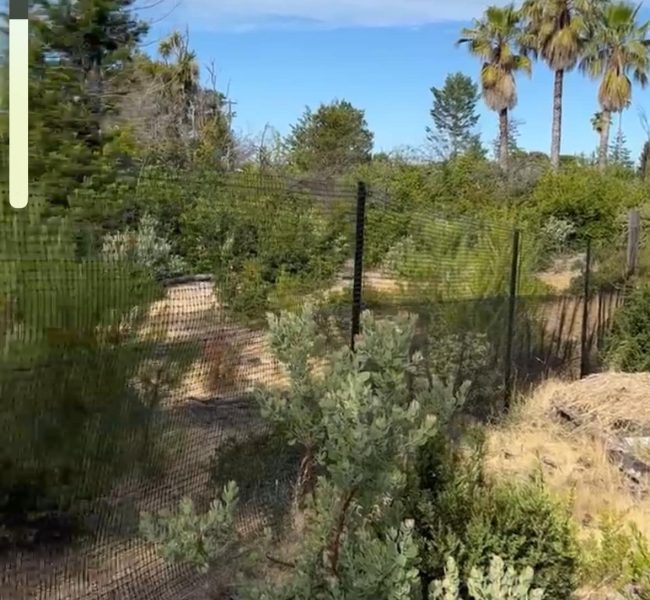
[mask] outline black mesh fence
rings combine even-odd
[[[614,276],[584,282],[585,274],[604,269],[600,246],[592,244],[588,270],[585,241],[550,254],[533,235],[515,234],[515,225],[439,215],[430,207],[409,207],[360,187],[253,176],[185,178],[148,172],[125,178],[104,192],[79,192],[63,213],[37,197],[28,211],[4,214],[0,242],[0,512],[0,598],[105,599],[193,598],[226,597],[233,578],[227,563],[220,572],[201,577],[188,567],[167,564],[137,532],[140,512],[175,508],[182,497],[191,497],[199,507],[205,507],[225,482],[235,479],[240,489],[239,530],[254,540],[265,528],[277,533],[291,528],[291,508],[299,458],[259,416],[254,395],[256,388],[286,385],[286,376],[270,353],[264,314],[314,304],[321,333],[332,348],[349,343],[357,311],[367,309],[386,316],[404,311],[419,315],[415,344],[441,378],[451,385],[472,381],[468,409],[484,417],[502,410],[505,400],[520,388],[549,375],[576,376],[594,368],[613,313],[625,294]],[[563,268],[541,263],[546,254],[567,261]]]

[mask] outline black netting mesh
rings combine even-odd
[[[203,577],[188,568],[166,564],[138,534],[139,512],[173,508],[184,495],[205,507],[225,481],[237,480],[241,494],[238,527],[252,539],[268,527],[277,532],[287,528],[299,458],[260,418],[253,393],[261,386],[283,386],[287,378],[271,356],[266,337],[265,312],[299,308],[305,301],[313,302],[321,331],[332,348],[349,342],[352,323],[357,191],[356,187],[254,176],[186,178],[145,171],[123,179],[104,192],[78,192],[69,207],[58,209],[36,194],[28,211],[4,213],[0,241],[0,504],[0,598],[114,599],[187,598],[227,597],[229,569]],[[614,311],[624,297],[623,287],[604,271],[601,246],[593,244],[592,259],[600,265],[592,279],[584,336],[584,242],[576,241],[571,251],[573,280],[556,293],[538,272],[551,277],[554,269],[540,263],[543,242],[524,232],[516,242],[514,225],[440,215],[427,205],[406,211],[400,203],[370,190],[366,205],[361,306],[385,316],[408,310],[420,316],[415,343],[450,385],[472,380],[468,409],[484,417],[501,410],[507,392],[553,374],[578,375],[582,363],[592,370]],[[153,207],[158,218],[155,231],[146,224]]]

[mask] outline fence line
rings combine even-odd
[[[238,181],[201,191],[216,198],[209,214],[212,237],[195,248],[198,258],[220,244],[232,270],[215,264],[215,274],[159,273],[157,264],[121,263],[105,253],[102,244],[88,244],[94,254],[80,258],[78,241],[62,239],[65,232],[3,226],[0,267],[0,423],[5,440],[0,452],[0,498],[0,578],[1,599],[171,599],[200,597],[206,580],[183,567],[168,565],[138,536],[138,512],[174,508],[185,494],[204,507],[224,481],[237,479],[243,499],[238,521],[244,534],[254,536],[268,526],[279,532],[286,525],[298,460],[259,416],[251,393],[262,386],[286,386],[286,376],[269,349],[262,312],[314,301],[319,325],[330,348],[354,343],[364,308],[386,316],[405,310],[418,316],[414,344],[438,375],[452,386],[472,379],[468,409],[483,417],[503,408],[514,393],[550,375],[576,377],[598,369],[598,357],[614,315],[626,295],[622,282],[594,287],[595,249],[582,243],[573,246],[572,261],[586,249],[585,263],[569,271],[575,285],[555,290],[540,282],[538,240],[513,226],[449,217],[420,206],[408,213],[385,197],[378,203],[364,182],[355,189],[273,180],[266,190],[261,179],[256,187]],[[179,179],[177,192],[193,203],[194,188]],[[329,200],[343,201],[341,212],[313,210],[330,205]],[[257,202],[271,195],[275,203],[259,203],[264,213],[252,214]],[[221,579],[208,579],[217,590]],[[276,240],[283,252],[273,253]]]

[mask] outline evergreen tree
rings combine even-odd
[[[447,76],[442,88],[431,87],[431,91],[433,95],[433,107],[430,113],[434,123],[434,128],[427,127],[428,138],[439,155],[444,159],[453,158],[460,154],[477,148],[480,144],[480,138],[474,131],[479,119],[476,109],[480,95],[478,86],[470,77],[458,72]]]
[[[627,141],[621,125],[620,116],[619,117],[619,125],[616,136],[610,145],[609,152],[609,164],[626,169],[633,169],[634,164],[632,159],[631,152],[627,146]]]
[[[646,180],[650,172],[650,140],[647,140],[644,144],[641,155],[639,161],[639,174],[643,180]]]
[[[369,161],[371,157],[374,136],[368,127],[363,111],[356,108],[349,102],[337,100],[329,104],[323,104],[314,112],[308,107],[296,125],[292,126],[292,130],[287,142],[293,164],[303,171],[312,171],[329,175],[340,174],[350,167]]]
[[[145,24],[135,19],[131,11],[134,0],[87,0],[83,2],[72,0],[36,0],[33,4],[30,37],[30,172],[32,183],[44,192],[49,203],[67,206],[69,194],[88,177],[99,171],[103,147],[111,140],[105,127],[106,118],[115,109],[113,99],[120,95],[113,88],[147,29]]]

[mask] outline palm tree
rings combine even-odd
[[[194,135],[194,102],[199,86],[199,67],[195,51],[189,50],[189,41],[187,33],[183,35],[175,31],[161,41],[158,48],[160,56],[169,68],[167,84],[172,97],[171,101],[181,103],[184,108],[184,118],[191,123],[192,133]]]
[[[606,6],[599,20],[591,32],[591,38],[584,48],[584,55],[580,65],[581,69],[594,79],[600,78],[598,97],[601,110],[598,126],[600,137],[598,164],[601,171],[605,168],[607,161],[611,114],[622,111],[630,104],[632,96],[632,79],[636,80],[643,88],[647,85],[650,66],[650,57],[648,51],[650,44],[646,37],[650,27],[650,21],[638,25],[637,18],[639,8],[627,2],[617,2]]]
[[[524,41],[535,56],[543,59],[554,73],[552,133],[550,158],[552,167],[556,170],[559,166],[561,149],[562,107],[564,74],[575,67],[580,57],[581,50],[585,42],[587,25],[593,21],[603,0],[524,0],[522,7],[522,14],[525,20]]]
[[[176,30],[160,42],[158,50],[165,63],[173,67],[175,81],[180,91],[186,94],[190,94],[194,92],[198,84],[199,74],[199,67],[196,58],[196,53],[189,49],[189,42],[187,34],[183,35]]]
[[[521,49],[522,31],[520,25],[520,14],[512,4],[505,7],[490,6],[481,19],[475,19],[473,27],[463,29],[458,44],[467,44],[470,53],[483,61],[480,76],[483,98],[489,108],[499,113],[499,134],[500,138],[499,161],[502,169],[507,170],[508,162],[508,113],[517,103],[515,75],[519,70],[531,74],[531,62]]]

